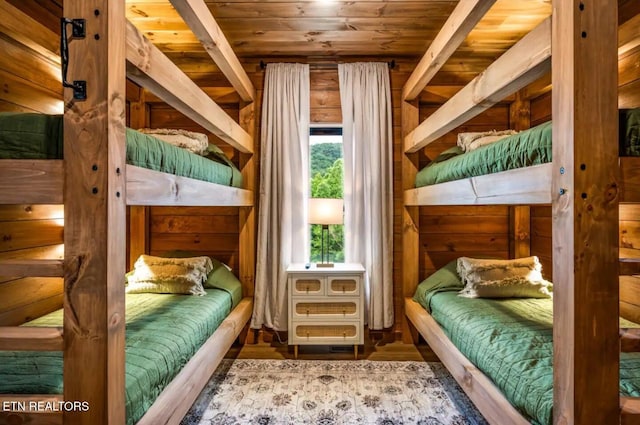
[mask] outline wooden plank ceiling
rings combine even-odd
[[[296,1],[216,1],[206,0],[207,5],[236,53],[245,65],[255,64],[260,60],[298,60],[321,63],[370,57],[416,62],[421,57],[456,5],[458,1],[420,1],[380,0],[358,1],[318,0]],[[480,72],[490,63],[551,13],[550,0],[498,0],[445,66],[442,72],[464,72],[469,75]],[[187,72],[207,72],[215,70],[204,50],[168,0],[127,0],[127,16],[138,29]]]
[[[247,71],[256,73],[260,61],[298,61],[322,64],[358,60],[396,60],[401,72],[411,72],[455,6],[458,1],[424,0],[308,0],[301,1],[255,0],[233,0],[219,1],[205,0],[217,22]],[[498,0],[432,81],[438,85],[451,84],[459,86],[466,84],[512,45],[551,13],[551,0]],[[211,80],[211,73],[219,71],[168,0],[127,0],[127,18],[185,72],[195,78],[208,74],[205,86],[227,86],[228,82]],[[6,0],[12,4],[33,16],[54,32],[59,33],[59,18],[62,14],[62,0]],[[640,0],[618,0],[620,25],[640,11]]]

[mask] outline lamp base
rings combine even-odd
[[[316,267],[321,268],[330,268],[334,267],[334,264],[332,263],[316,263]]]

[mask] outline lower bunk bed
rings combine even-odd
[[[252,312],[252,298],[241,298],[242,288],[238,286],[221,289],[207,289],[204,296],[147,293],[126,295],[125,390],[126,424],[177,424],[184,416],[225,354],[247,325]],[[32,394],[57,396],[62,401],[63,385],[63,352],[0,352],[0,400],[18,400],[22,394]],[[22,326],[62,327],[63,311],[57,310]],[[63,422],[60,414],[58,424]],[[9,415],[3,412],[0,417]]]
[[[487,298],[464,298],[456,294],[465,287],[456,271],[456,263],[452,262],[432,275],[418,286],[414,297],[405,299],[405,311],[408,318],[486,418],[491,424],[523,424],[548,425],[552,423],[553,393],[553,353],[552,336],[553,330],[552,299],[518,298],[493,299]],[[640,396],[640,353],[622,353],[620,365],[620,394],[624,396]],[[633,328],[640,326],[621,318],[621,327]]]

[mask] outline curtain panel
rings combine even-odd
[[[345,226],[345,262],[362,263],[366,270],[365,295],[369,328],[376,330],[390,327],[394,325],[392,268],[393,264],[393,198],[392,111],[389,72],[387,63],[347,63],[338,66],[343,125]]]
[[[253,314],[250,328],[258,329],[264,326],[277,330],[287,330],[287,267],[292,263],[305,263],[309,256],[309,235],[307,221],[307,207],[309,188],[309,129],[310,111],[309,66],[301,64],[277,63],[267,65],[263,98],[261,134],[260,183],[257,243],[257,259]]]

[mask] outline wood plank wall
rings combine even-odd
[[[509,258],[509,208],[505,206],[434,206],[420,208],[420,247],[421,251],[420,276],[424,278],[453,260],[461,256],[500,258]],[[445,149],[455,146],[457,133],[509,129],[509,106],[505,104],[498,104],[445,135],[425,148],[421,166],[425,165]],[[420,112],[421,122],[441,105],[429,103],[421,105]]]
[[[63,209],[61,205],[16,205],[14,206],[1,206],[0,211],[0,258],[20,258],[59,259],[63,258]],[[0,276],[0,326],[20,324],[62,307],[63,283],[61,278],[24,278],[13,276]]]
[[[0,57],[0,79],[2,86],[0,93],[0,112],[24,112],[61,113],[63,105],[59,63],[40,52],[26,46],[9,35],[0,31],[0,50],[4,52]],[[0,258],[26,258],[59,259],[63,257],[63,209],[61,205],[2,205],[0,209]],[[0,326],[20,324],[62,307],[63,282],[61,278],[24,278],[13,276],[0,276]],[[53,46],[57,42],[56,37],[45,27],[33,21],[29,21],[15,27],[23,30],[23,36],[31,35],[37,38],[49,37]],[[2,7],[12,8],[11,4]]]
[[[9,35],[3,32],[4,27],[0,26],[0,50],[4,53],[0,59],[0,81],[2,81],[2,90],[0,90],[0,111],[27,112],[36,112],[58,114],[63,112],[62,92],[60,68],[60,62],[46,56],[43,51],[37,51],[26,46]],[[16,25],[15,27],[23,30],[22,36],[32,36],[36,39],[46,39],[54,46],[58,43],[57,36],[46,27],[33,20],[28,20],[25,15],[24,25]],[[2,4],[6,12],[19,11],[10,4]]]
[[[149,236],[149,255],[162,255],[175,250],[188,251],[198,255],[207,255],[225,263],[237,272],[238,268],[239,243],[239,209],[235,207],[150,207]],[[153,128],[177,128],[204,133],[208,135],[210,142],[217,144],[234,163],[238,166],[239,157],[237,152],[201,127],[172,108],[163,103],[149,103],[149,126]],[[239,116],[238,103],[233,104],[221,105],[232,118],[237,121]]]

